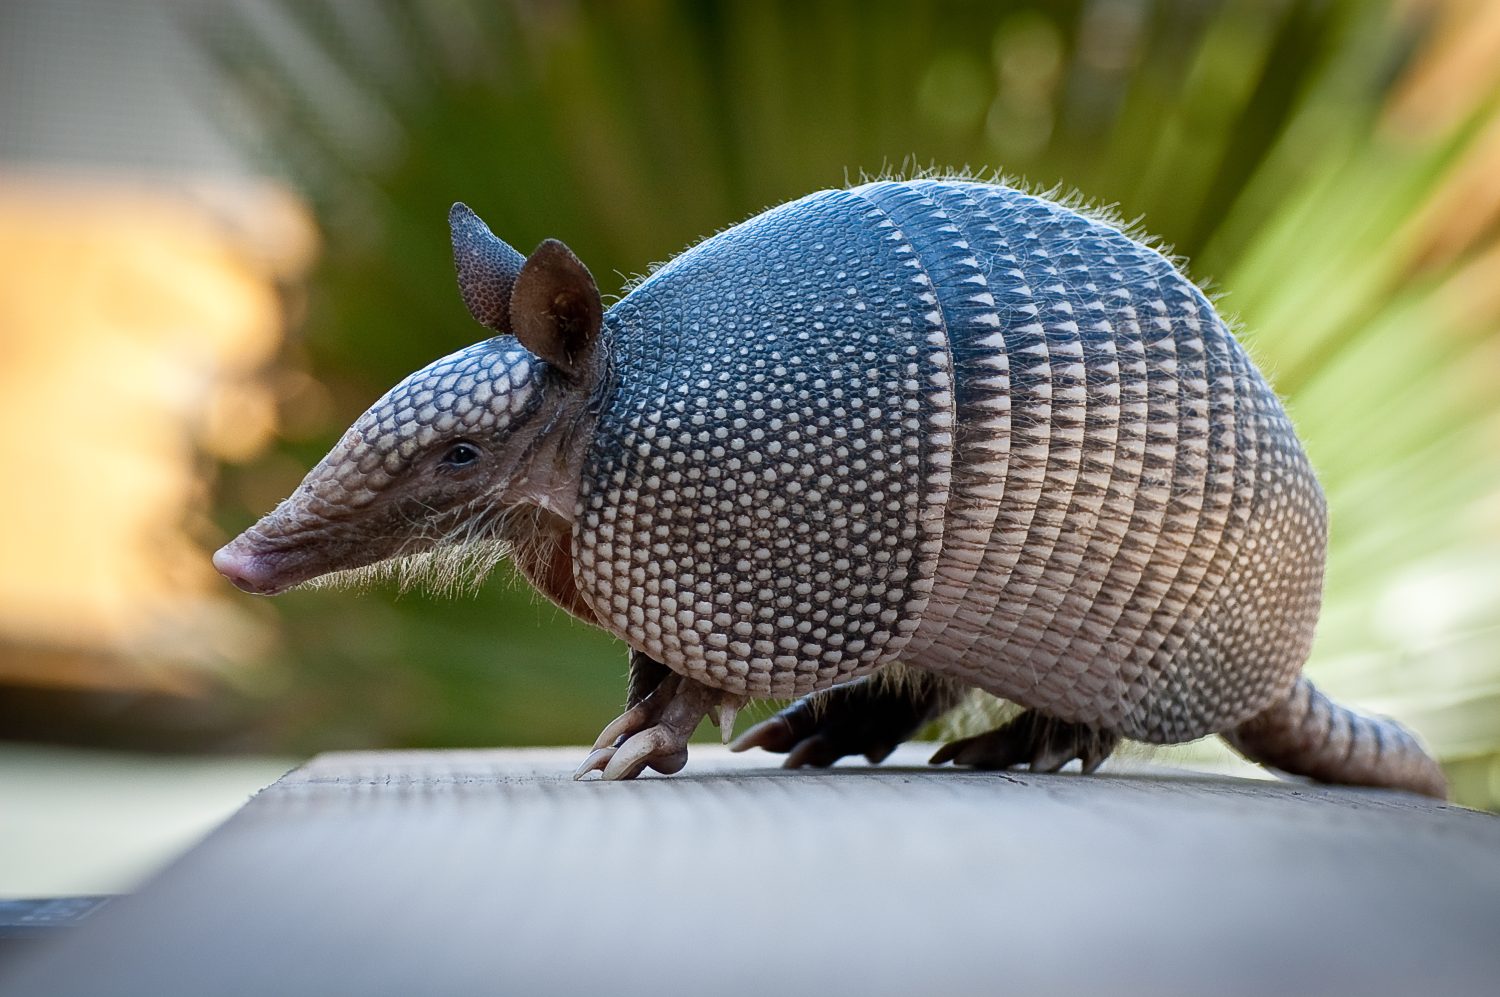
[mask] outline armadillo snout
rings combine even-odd
[[[288,587],[274,558],[261,555],[246,549],[243,536],[216,551],[212,559],[214,568],[241,590],[252,594],[273,595]]]

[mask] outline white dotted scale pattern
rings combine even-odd
[[[364,413],[288,501],[309,501],[335,506],[362,507],[373,501],[421,455],[436,445],[467,435],[480,439],[506,436],[513,426],[523,423],[540,406],[547,368],[512,337],[502,336],[481,341],[437,360],[403,379]]]
[[[684,674],[737,693],[785,696],[827,687],[894,660],[954,677],[1050,715],[1150,741],[1180,741],[1233,726],[1288,692],[1309,650],[1321,595],[1327,524],[1321,491],[1279,401],[1199,289],[1162,256],[1110,226],[1007,186],[925,179],[811,194],[704,242],[645,281],[607,316],[614,375],[584,471],[575,535],[575,578],[597,615],[631,644]]]
[[[929,597],[942,542],[952,449],[953,398],[947,340],[929,276],[908,237],[874,206],[845,191],[824,191],[772,210],[690,249],[634,290],[606,316],[611,381],[585,461],[573,544],[578,589],[600,620],[635,647],[684,674],[736,694],[796,696],[864,674],[897,656],[916,630]]]

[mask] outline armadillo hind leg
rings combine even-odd
[[[1081,724],[1057,720],[1035,710],[1027,710],[997,729],[976,736],[953,741],[940,748],[931,759],[932,764],[952,763],[982,769],[1007,769],[1025,765],[1033,772],[1056,772],[1074,759],[1081,760],[1083,772],[1093,772],[1113,751],[1121,740],[1117,734]]]
[[[1232,747],[1250,759],[1294,775],[1302,775],[1321,782],[1401,789],[1442,799],[1447,795],[1447,781],[1442,769],[1407,730],[1389,718],[1365,716],[1333,702],[1302,676],[1287,697],[1223,735]]]
[[[745,702],[744,697],[710,687],[673,673],[659,680],[647,695],[606,726],[594,743],[594,749],[574,773],[577,779],[597,770],[604,780],[632,779],[649,767],[667,775],[682,770],[687,761],[688,741],[704,716],[717,711],[735,711]]]
[[[742,751],[755,747],[788,755],[785,768],[825,767],[848,755],[862,755],[874,765],[884,760],[898,745],[912,737],[923,727],[957,705],[968,690],[964,684],[919,670],[887,669],[865,678],[855,680],[805,697],[744,733],[730,745],[732,750]]]

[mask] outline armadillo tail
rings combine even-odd
[[[1428,755],[1410,732],[1389,718],[1364,716],[1334,702],[1301,676],[1288,696],[1224,735],[1231,746],[1250,759],[1281,770],[1323,782],[1402,789],[1446,800],[1447,779],[1436,761]]]

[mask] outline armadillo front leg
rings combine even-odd
[[[784,767],[797,768],[806,765],[825,768],[846,755],[862,754],[874,765],[885,759],[898,745],[912,737],[920,728],[958,704],[968,687],[926,672],[908,671],[897,677],[874,675],[807,696],[749,730],[731,745],[731,750],[742,751],[755,747],[788,755]]]
[[[668,671],[662,678],[653,666],[663,667],[648,658],[639,665],[632,654],[631,699],[644,692],[643,698],[629,705],[626,711],[605,727],[594,744],[594,749],[574,773],[575,780],[592,771],[599,771],[605,780],[633,779],[648,767],[668,775],[680,771],[687,762],[687,742],[704,716],[714,712],[720,726],[732,726],[732,714],[744,703],[744,697],[724,692]],[[654,677],[658,681],[645,692]]]
[[[640,704],[659,686],[661,682],[672,674],[671,670],[665,665],[646,654],[632,649],[629,655],[628,686],[627,693],[627,710]]]
[[[930,761],[933,765],[951,761],[958,765],[984,769],[1006,769],[1024,765],[1034,772],[1056,772],[1075,758],[1081,760],[1083,772],[1093,772],[1113,751],[1120,741],[1119,735],[1080,724],[1057,720],[1033,710],[1027,710],[999,728],[980,735],[947,743],[934,754]]]

